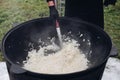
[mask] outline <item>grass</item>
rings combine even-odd
[[[14,26],[11,26],[15,23],[21,23],[28,20],[36,18],[48,16],[49,15],[48,13],[48,9],[47,5],[46,0],[0,0],[0,42],[1,42],[3,37],[7,31],[11,29]],[[119,54],[118,58],[120,58],[120,0],[118,0],[118,1],[116,5],[117,6],[109,6],[104,8],[104,12],[105,26],[105,30],[110,36],[113,42],[116,46],[118,48]],[[3,60],[2,54],[0,52],[0,61]]]
[[[118,0],[118,1],[115,6],[109,5],[109,6],[104,8],[104,16],[105,26],[105,30],[110,36],[113,42],[117,48],[118,49],[118,53],[119,53],[117,57],[120,59],[120,0]]]
[[[46,1],[47,0],[0,0],[0,41],[1,43],[2,39],[6,32],[12,28],[14,23],[21,23],[28,20],[35,19],[33,18],[45,17],[49,15],[48,12],[48,7]],[[3,59],[2,56],[1,52],[0,55],[0,61]]]
[[[46,4],[45,0],[0,0],[0,43],[4,35],[8,30],[12,28],[12,24],[17,23],[21,23],[28,20],[36,18],[43,17],[48,15],[48,8]]]

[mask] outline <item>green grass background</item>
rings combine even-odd
[[[14,26],[11,26],[15,23],[21,23],[28,20],[41,17],[45,17],[49,15],[48,9],[47,5],[46,0],[0,0],[0,42],[1,42],[3,37],[7,31],[11,29]],[[118,49],[119,53],[118,58],[120,58],[120,0],[118,0],[117,4],[115,5],[117,6],[111,6],[111,5],[107,7],[104,8],[105,30],[110,36],[113,42]],[[0,61],[4,60],[3,59],[3,57],[0,51]]]
[[[120,0],[117,0],[117,2],[115,6],[109,5],[108,7],[104,7],[104,17],[105,31],[108,33],[112,40],[113,44],[115,44],[116,48],[117,46],[118,52],[118,56],[117,56],[120,60]]]

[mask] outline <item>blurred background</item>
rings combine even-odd
[[[48,17],[49,15],[49,10],[47,5],[46,0],[0,0],[0,44],[1,42],[3,37],[6,33],[9,30],[14,26],[17,24],[19,24],[26,21],[37,18]],[[109,5],[106,7],[104,7],[104,17],[105,31],[108,33],[112,40],[114,44],[117,48],[118,49],[118,53],[119,53],[117,57],[118,58],[120,59],[120,0],[117,0],[116,5]],[[56,6],[59,12],[60,17],[61,16],[64,16],[64,11],[65,1],[63,0],[57,0],[57,3],[56,1],[57,6]],[[4,59],[1,52],[0,53],[0,61],[3,61]]]

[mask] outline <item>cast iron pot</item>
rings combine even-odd
[[[47,42],[47,38],[50,37],[56,37],[57,39],[57,35],[56,30],[54,26],[55,26],[51,18],[40,18],[28,21],[16,26],[7,33],[3,39],[2,44],[2,51],[4,56],[6,60],[8,71],[10,76],[10,80],[101,80],[101,77],[103,73],[107,60],[108,60],[111,48],[111,40],[107,34],[99,27],[95,25],[79,20],[72,18],[65,18],[65,17],[59,19],[61,31],[62,34],[66,34],[67,35],[70,30],[73,36],[72,37],[80,43],[80,47],[79,47],[84,53],[90,62],[91,63],[88,63],[89,68],[85,70],[67,74],[48,74],[38,73],[26,70],[22,68],[23,64],[24,59],[25,61],[28,54],[28,51],[30,51],[32,47],[37,50],[40,48],[38,46],[42,44],[40,42],[39,44],[39,39],[41,39],[45,42]],[[80,37],[80,35],[78,33],[82,34],[83,36]],[[88,46],[89,40],[91,44],[89,45]],[[30,43],[34,44],[31,47]],[[84,42],[83,40],[84,38]]]

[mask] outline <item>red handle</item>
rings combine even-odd
[[[59,24],[58,20],[56,20],[56,28],[59,28],[60,27]]]

